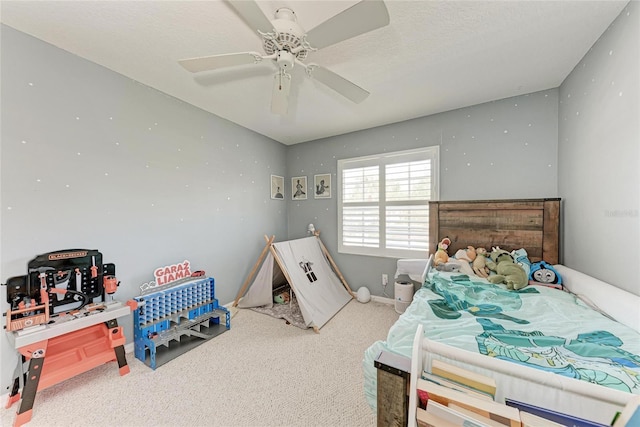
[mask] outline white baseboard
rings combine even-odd
[[[371,298],[371,300],[377,302],[386,304],[393,305],[395,304],[394,299],[380,296],[372,295]]]

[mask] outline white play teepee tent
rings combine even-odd
[[[232,306],[243,308],[269,306],[273,305],[273,290],[275,286],[288,282],[294,293],[306,326],[314,328],[316,332],[353,298],[353,293],[322,243],[317,233],[316,236],[275,243],[273,238],[264,237],[267,243],[252,271],[240,290]],[[255,280],[248,286],[255,274]]]

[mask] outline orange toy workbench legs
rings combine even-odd
[[[124,346],[126,340],[122,329],[114,318],[87,326],[81,325],[79,329],[74,330],[36,341],[39,333],[35,332],[30,342],[22,345],[18,339],[15,340],[16,348],[21,355],[20,368],[23,360],[29,362],[25,383],[22,392],[22,399],[13,426],[18,427],[30,421],[36,394],[39,391],[108,362],[117,361],[120,375],[129,374],[129,367],[126,360]],[[21,373],[15,379],[7,405],[7,408],[20,399],[19,385],[22,375]],[[64,323],[73,324],[77,320],[72,320]]]

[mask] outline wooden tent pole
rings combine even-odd
[[[262,263],[269,249],[273,243],[275,237],[273,234],[270,238],[265,235],[264,237],[267,242],[260,255],[257,262],[256,262],[243,285],[240,290],[232,306],[232,307],[236,307],[238,304],[240,299],[244,294],[251,281],[255,275],[259,267]]]
[[[343,284],[347,290],[353,298],[354,294],[337,266],[326,248],[321,240],[319,234],[320,234],[317,230],[314,234],[318,241],[320,245],[322,251],[327,258],[337,274]]]

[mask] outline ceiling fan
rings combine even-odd
[[[313,63],[307,64],[303,63],[309,53],[389,24],[389,15],[383,0],[363,0],[306,32],[298,25],[295,13],[291,9],[283,7],[276,10],[272,21],[268,19],[254,0],[227,1],[261,38],[265,54],[254,52],[243,52],[185,59],[178,61],[186,70],[194,73],[249,64],[257,64],[269,59],[278,68],[274,78],[271,111],[275,114],[286,115],[288,108],[288,101],[291,82],[290,70],[296,65],[305,69],[307,75],[334,90],[354,103],[361,103],[370,93],[352,82],[321,66]]]

